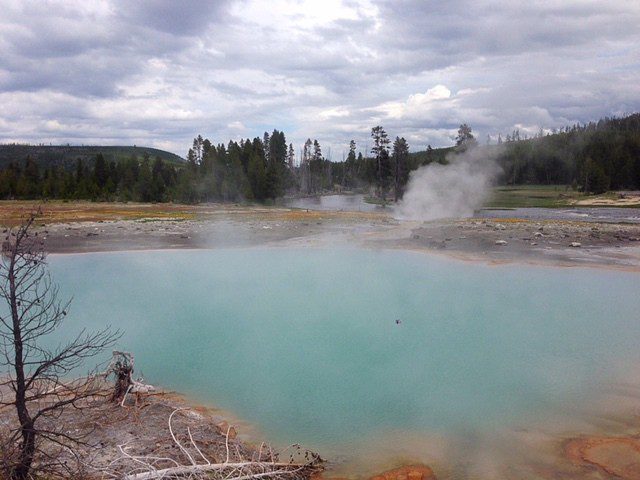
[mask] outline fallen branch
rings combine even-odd
[[[127,444],[118,447],[123,456],[118,461],[130,464],[128,471],[120,468],[117,477],[123,480],[190,479],[246,480],[267,478],[281,480],[296,480],[309,478],[313,473],[322,469],[323,461],[319,455],[305,450],[305,462],[295,463],[293,453],[288,463],[277,461],[278,455],[274,454],[269,446],[270,455],[265,461],[261,460],[264,443],[260,446],[257,461],[253,452],[251,461],[243,458],[238,445],[234,444],[235,450],[233,462],[231,458],[230,437],[231,427],[228,427],[224,434],[224,448],[226,453],[225,462],[212,462],[203,452],[194,439],[190,427],[186,426],[188,441],[184,444],[177,438],[172,421],[176,414],[187,409],[177,408],[171,413],[168,420],[168,429],[173,442],[188,461],[186,466],[174,458],[145,455],[136,456],[128,452]],[[292,445],[283,451],[293,448],[300,452],[300,445]],[[115,471],[102,471],[110,477],[114,476]],[[202,459],[206,463],[198,463],[198,459]],[[112,461],[111,468],[116,463]],[[196,453],[191,454],[190,449]]]
[[[275,477],[283,475],[294,478],[296,474],[310,468],[309,464],[276,463],[268,462],[250,462],[226,463],[222,463],[203,465],[191,465],[187,466],[173,467],[123,476],[123,480],[147,480],[161,478],[173,478],[188,477],[198,474],[216,473],[221,475],[228,471],[239,470],[263,470],[259,472],[253,472],[238,476],[224,476],[230,480],[237,480],[253,478],[259,478],[271,476]]]

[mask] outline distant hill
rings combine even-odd
[[[8,144],[0,146],[0,169],[4,169],[12,162],[17,162],[21,164],[29,157],[40,167],[61,166],[65,169],[71,169],[79,157],[86,165],[92,165],[98,153],[102,153],[106,161],[119,161],[135,155],[141,159],[146,152],[152,160],[157,156],[174,166],[183,165],[186,161],[179,156],[163,150],[149,147],[127,146],[55,146],[35,145]]]
[[[430,149],[422,151],[413,152],[409,154],[410,161],[409,163],[411,170],[430,163],[435,162],[443,164],[447,162],[446,158],[448,154],[455,151],[455,147],[439,147],[441,148]]]
[[[504,185],[571,185],[583,191],[597,194],[612,190],[640,190],[640,112],[618,118],[605,118],[582,125],[578,124],[548,133],[540,132],[533,137],[522,136],[517,129],[507,136],[499,147],[495,145],[481,146],[488,156],[494,157],[503,170],[499,182]],[[433,162],[446,163],[446,155],[456,149],[449,147],[411,153],[412,169]]]

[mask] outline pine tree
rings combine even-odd
[[[349,144],[349,150],[344,167],[344,179],[343,184],[348,187],[352,187],[355,185],[356,169],[356,142],[352,139]]]
[[[403,196],[404,190],[404,186],[406,185],[408,178],[408,168],[409,148],[405,139],[403,138],[396,137],[393,147],[394,175],[394,198],[396,202]]]
[[[456,148],[460,151],[464,151],[470,147],[476,145],[476,140],[472,133],[472,129],[465,123],[460,125],[456,139]]]
[[[304,144],[302,156],[301,167],[301,185],[304,191],[307,195],[311,193],[312,189],[311,174],[311,159],[312,157],[311,150],[313,143],[309,137]]]
[[[290,142],[287,157],[287,164],[290,171],[293,171],[295,167],[295,151],[293,145],[294,144]]]
[[[192,146],[193,154],[193,159],[196,165],[200,165],[202,163],[203,153],[203,145],[204,141],[201,135],[198,135],[193,141],[193,148]]]
[[[108,177],[107,164],[102,153],[97,153],[95,162],[93,178],[94,176],[94,181],[100,191],[104,189],[106,185]]]
[[[313,144],[313,151],[310,163],[310,178],[311,192],[316,193],[321,192],[323,187],[323,172],[322,165],[323,159],[321,146],[317,139],[314,139]]]
[[[388,160],[388,146],[390,142],[386,132],[382,126],[377,126],[372,128],[371,135],[374,142],[371,152],[374,156],[376,164],[377,194],[379,198],[384,199],[387,180]]]

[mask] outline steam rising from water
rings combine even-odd
[[[406,192],[402,201],[396,209],[395,216],[399,218],[427,221],[444,218],[467,217],[472,215],[474,211],[481,206],[490,193],[490,188],[500,172],[500,168],[495,160],[498,153],[497,148],[482,148],[476,147],[459,154],[450,154],[447,158],[449,163],[445,165],[434,163],[424,166],[411,173]]]

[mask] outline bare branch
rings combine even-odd
[[[169,417],[168,424],[169,431],[174,443],[189,461],[189,465],[183,465],[176,459],[151,455],[133,455],[127,451],[131,447],[127,445],[118,446],[123,456],[119,462],[112,462],[109,469],[105,470],[105,474],[109,476],[117,476],[117,471],[112,469],[118,463],[122,462],[130,464],[121,478],[125,480],[151,480],[164,478],[187,479],[248,480],[267,478],[276,480],[295,480],[308,478],[315,472],[322,470],[324,461],[317,454],[305,451],[304,455],[305,461],[301,462],[293,462],[293,454],[289,463],[275,461],[279,457],[272,452],[268,459],[261,461],[263,445],[261,445],[257,459],[247,460],[241,455],[237,444],[235,445],[237,460],[230,461],[230,426],[224,435],[225,439],[226,460],[221,463],[213,463],[208,460],[196,443],[191,433],[191,428],[187,426],[188,437],[191,445],[206,463],[198,464],[188,450],[178,439],[174,432],[172,425],[172,420],[177,413],[187,409],[179,408],[173,410]],[[299,445],[293,445],[287,448],[294,448],[300,451]]]
[[[93,376],[66,383],[59,381],[85,361],[114,343],[121,334],[107,329],[92,333],[81,332],[69,342],[52,351],[41,346],[41,339],[57,329],[67,314],[70,301],[60,301],[58,288],[49,275],[42,239],[30,231],[41,209],[27,216],[20,226],[8,232],[2,244],[0,263],[0,297],[6,301],[10,313],[0,318],[0,359],[7,370],[4,374],[12,393],[11,401],[0,404],[15,406],[18,427],[9,432],[17,446],[10,462],[1,465],[7,478],[14,480],[27,480],[35,470],[44,472],[57,462],[40,445],[40,440],[46,440],[49,445],[65,446],[69,443],[81,443],[81,436],[39,424],[42,418],[59,418],[65,407],[85,408],[84,400],[91,398],[96,392]]]

